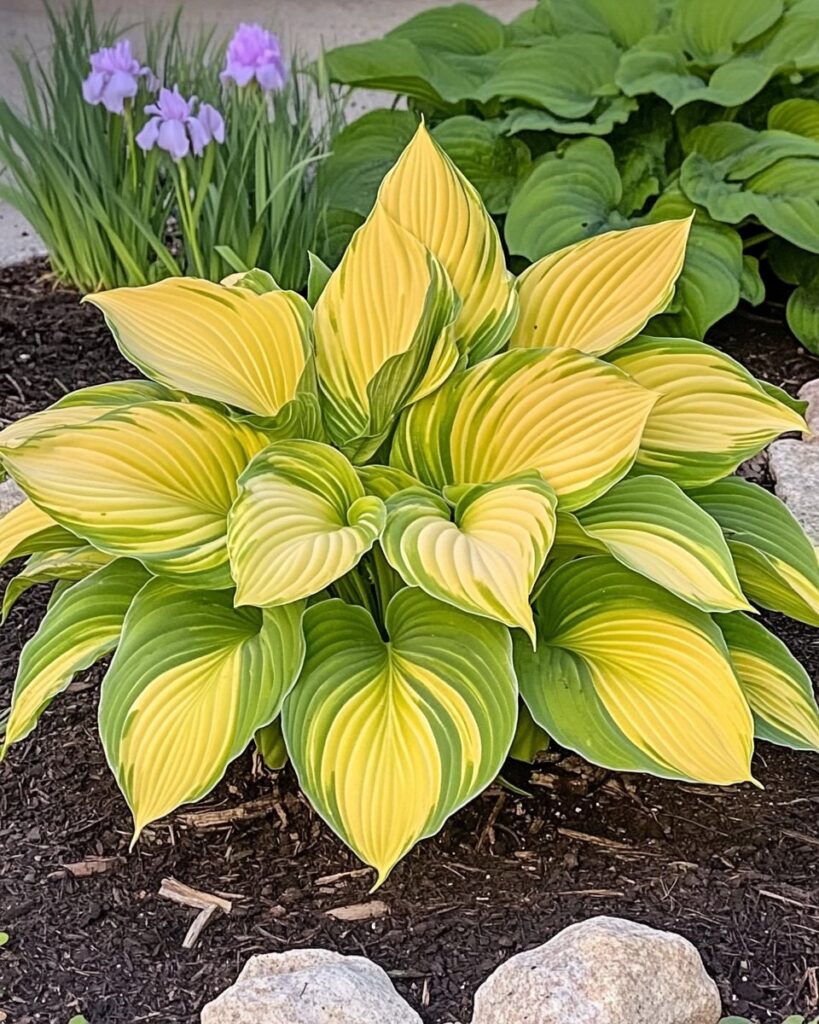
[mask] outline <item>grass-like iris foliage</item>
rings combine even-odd
[[[425,114],[437,140],[477,187],[491,213],[504,219],[504,240],[511,254],[530,262],[588,236],[697,212],[686,262],[674,302],[662,317],[664,333],[699,338],[742,299],[758,305],[775,276],[786,284],[787,316],[792,330],[813,353],[819,349],[819,0],[542,0],[508,25],[465,2],[424,11],[379,39],[334,50],[327,57],[332,79],[352,86],[393,91],[408,98],[410,110],[375,111],[354,122],[339,139],[331,162],[324,169],[338,226],[367,215],[380,178],[413,134],[420,112]]]
[[[181,14],[146,25],[139,46],[123,36],[118,20],[98,21],[92,0],[74,0],[64,11],[46,8],[53,41],[46,57],[21,51],[15,57],[23,100],[22,105],[0,98],[0,196],[22,213],[44,241],[56,277],[82,290],[144,284],[188,273],[217,280],[226,273],[263,265],[286,287],[303,288],[306,278],[305,250],[323,248],[326,236],[324,191],[316,181],[316,171],[342,121],[341,109],[318,63],[309,77],[302,73],[297,55],[285,62],[276,36],[257,25],[241,25],[227,44],[209,31],[182,31]]]
[[[646,332],[645,324],[668,306],[684,261],[690,218],[672,219],[585,239],[536,262],[517,280],[507,271],[497,230],[476,192],[422,125],[381,184],[376,204],[333,272],[314,257],[307,301],[258,270],[216,284],[188,277],[91,294],[122,352],[146,377],[84,389],[0,432],[0,460],[28,498],[0,522],[0,558],[28,557],[9,587],[4,609],[35,582],[59,580],[43,621],[22,652],[2,752],[23,739],[74,674],[115,650],[102,684],[99,725],[108,761],[134,814],[135,832],[208,793],[253,739],[272,766],[291,760],[307,798],[330,826],[383,880],[407,851],[496,778],[509,754],[527,758],[550,737],[609,768],[722,785],[750,780],[754,737],[804,749],[819,749],[819,716],[806,672],[757,618],[755,604],[819,626],[819,562],[814,548],[778,498],[730,474],[781,432],[803,428],[802,406],[703,342]]]

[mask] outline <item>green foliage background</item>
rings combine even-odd
[[[508,25],[465,2],[424,11],[378,40],[336,49],[326,57],[331,79],[350,86],[393,91],[407,98],[408,109],[375,110],[344,130],[321,173],[331,204],[328,258],[332,261],[371,207],[380,178],[409,139],[421,115],[427,119],[437,140],[479,189],[491,213],[503,221],[504,241],[519,267],[592,234],[697,212],[687,262],[673,304],[656,325],[662,333],[699,338],[742,299],[757,305],[766,297],[760,261],[792,289],[787,307],[789,326],[813,353],[819,349],[819,0],[542,0]]]

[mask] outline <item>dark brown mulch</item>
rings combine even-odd
[[[14,1024],[63,1024],[80,1011],[94,1024],[193,1024],[202,1003],[230,982],[250,954],[309,944],[367,955],[382,965],[429,1024],[468,1019],[474,987],[508,955],[544,941],[565,925],[597,913],[617,914],[680,932],[697,943],[730,1011],[760,1020],[816,1009],[819,968],[819,764],[816,757],[761,744],[754,769],[766,788],[711,789],[606,773],[559,752],[538,766],[530,800],[493,790],[457,814],[438,837],[416,848],[377,895],[390,911],[378,919],[348,924],[326,916],[328,909],[367,901],[371,876],[355,872],[329,883],[321,878],[361,867],[302,802],[289,769],[274,777],[243,756],[205,804],[222,810],[265,798],[265,816],[204,830],[177,815],[149,830],[129,856],[129,816],[104,761],[95,728],[96,669],[56,702],[31,738],[14,748],[0,770],[0,929],[11,937],[0,953],[0,1008]],[[92,310],[78,307],[74,293],[45,291],[32,267],[0,272],[0,416],[10,419],[59,397],[63,390],[128,374]],[[774,324],[737,314],[714,338],[763,376],[794,388],[819,368]],[[231,894],[233,914],[213,917],[192,952],[180,947],[194,912],[157,897],[161,881],[167,875],[208,891]],[[43,596],[29,592],[14,611],[1,638],[0,707],[8,701],[19,649],[43,612]],[[778,619],[774,625],[817,679],[819,675],[818,633]],[[94,857],[116,858],[103,873],[76,878],[64,867]]]

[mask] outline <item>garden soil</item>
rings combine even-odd
[[[697,945],[729,1011],[763,1021],[819,1007],[819,759],[760,743],[754,766],[763,788],[709,788],[605,772],[559,750],[546,754],[531,772],[518,765],[509,775],[532,794],[528,798],[494,788],[458,813],[437,837],[414,849],[377,894],[368,895],[373,879],[307,807],[288,768],[274,776],[246,753],[207,800],[148,829],[131,855],[129,815],[108,768],[95,730],[98,669],[83,675],[55,702],[31,737],[13,748],[0,770],[0,930],[10,937],[0,951],[0,1019],[13,1024],[64,1024],[81,1012],[91,1024],[195,1024],[201,1005],[232,981],[249,955],[315,945],[368,956],[384,967],[427,1024],[469,1020],[473,990],[504,958],[541,943],[572,922],[598,914],[620,915],[683,934]],[[41,408],[72,388],[130,375],[94,309],[79,306],[76,293],[52,289],[40,263],[0,270],[0,423]],[[711,339],[758,374],[793,391],[819,368],[781,326],[781,307],[731,316]],[[18,652],[42,615],[46,597],[37,589],[18,602],[0,638],[0,707],[8,705]],[[213,914],[192,950],[182,944],[197,912],[158,895],[167,877],[230,900],[231,912]],[[771,624],[819,679],[819,633],[772,616]]]

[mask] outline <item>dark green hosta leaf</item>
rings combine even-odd
[[[742,268],[740,280],[740,297],[751,305],[756,306],[764,302],[766,292],[765,285],[760,273],[758,258],[745,254],[742,259]]]
[[[711,0],[679,0],[675,8],[672,20],[673,30],[694,60],[706,67],[718,66],[731,59],[737,48],[755,39],[778,21],[784,10],[784,0],[743,0],[739,3],[728,1],[718,4]]]
[[[628,97],[619,95],[599,101],[587,120],[566,120],[556,116],[547,111],[526,107],[518,107],[510,112],[504,120],[503,127],[506,133],[512,135],[526,131],[553,131],[562,135],[608,135],[617,125],[625,123],[637,108],[637,101]]]
[[[577,141],[543,157],[517,192],[508,212],[505,228],[506,241],[511,253],[522,255],[533,261],[574,242],[611,229],[628,227],[628,221],[617,212],[622,196],[622,188],[611,148],[601,139],[589,138]]]
[[[558,35],[576,32],[595,33],[611,37],[619,46],[628,47],[636,43],[642,38],[658,29],[661,16],[661,4],[656,0],[542,0],[541,6],[548,12],[552,31]]]
[[[456,3],[451,5],[433,8],[419,13],[389,32],[385,38],[407,40],[422,49],[467,55],[484,54],[503,46],[505,39],[504,26],[498,19],[468,3]]]
[[[674,138],[674,126],[663,103],[657,101],[645,102],[637,113],[630,118],[628,125],[618,130],[610,141],[613,148],[622,184],[621,212],[629,216],[639,214],[644,208],[648,200],[660,194],[666,182],[666,154]]]
[[[800,342],[813,354],[819,355],[819,273],[810,283],[798,287],[794,290],[789,298],[786,309],[788,325]]]
[[[734,123],[721,122],[695,130],[688,138],[693,150],[682,164],[680,181],[683,191],[692,201],[705,206],[714,219],[736,225],[753,218],[775,233],[802,248],[819,254],[819,141],[784,131],[755,131]]]

